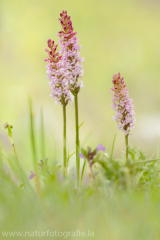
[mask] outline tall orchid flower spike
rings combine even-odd
[[[80,165],[79,150],[80,146],[79,141],[79,134],[78,113],[78,94],[81,88],[83,88],[83,83],[81,79],[79,82],[79,78],[82,78],[83,72],[82,62],[85,58],[80,58],[80,52],[81,46],[77,46],[79,41],[77,35],[76,37],[77,33],[73,31],[72,20],[71,22],[70,16],[67,15],[67,11],[62,11],[59,18],[62,29],[59,33],[58,35],[60,39],[59,41],[61,48],[62,62],[65,74],[65,77],[68,81],[69,87],[72,94],[74,95],[75,99],[75,114],[76,136],[76,165],[77,187],[79,183],[80,173]]]
[[[135,112],[134,114],[133,108],[132,99],[129,99],[129,94],[128,89],[124,88],[127,86],[124,83],[123,76],[122,79],[119,72],[118,74],[115,74],[114,73],[112,82],[114,85],[115,86],[111,88],[111,92],[114,92],[114,95],[112,101],[113,102],[112,107],[116,112],[116,116],[112,117],[114,118],[112,119],[116,121],[118,125],[118,129],[123,131],[125,133],[126,151],[126,161],[128,161],[128,135],[130,135],[130,130],[131,128],[134,129],[135,117],[134,118]]]
[[[63,135],[64,147],[63,145],[64,161],[64,176],[66,173],[67,169],[67,165],[66,146],[66,107],[69,101],[71,104],[73,101],[73,95],[72,95],[69,87],[68,80],[65,76],[65,70],[63,66],[62,57],[60,53],[57,49],[58,45],[55,45],[53,41],[50,39],[47,41],[49,49],[45,49],[46,52],[48,52],[48,59],[44,60],[49,63],[46,67],[47,67],[47,72],[48,76],[46,77],[50,80],[49,84],[51,87],[52,91],[51,95],[55,100],[56,105],[58,103],[63,106],[63,120],[64,126]]]
[[[67,15],[67,11],[63,11],[60,15],[61,18],[59,18],[61,25],[62,29],[59,33],[58,35],[60,39],[59,41],[61,48],[61,53],[63,57],[63,58],[62,62],[65,69],[65,76],[68,80],[71,91],[73,95],[77,95],[80,90],[80,88],[83,88],[83,84],[82,79],[79,83],[78,79],[83,77],[82,76],[84,71],[83,70],[82,63],[84,59],[85,58],[80,58],[80,50],[82,46],[78,46],[79,40],[77,36],[76,37],[77,33],[73,31],[72,20],[71,22],[70,16]]]

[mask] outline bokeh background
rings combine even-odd
[[[124,79],[133,101],[136,119],[135,129],[130,137],[130,145],[140,147],[149,157],[154,153],[155,157],[159,155],[160,135],[160,31],[160,1],[151,0],[72,0],[4,0],[0,0],[0,119],[14,125],[13,136],[18,153],[24,166],[28,168],[32,161],[31,156],[29,128],[29,118],[28,95],[33,97],[37,134],[39,140],[40,116],[40,110],[43,105],[47,149],[48,155],[52,154],[56,160],[62,161],[62,153],[62,109],[60,105],[55,105],[54,101],[50,96],[50,89],[46,76],[45,59],[47,54],[44,50],[47,46],[46,41],[50,38],[58,42],[57,34],[61,27],[58,18],[62,10],[67,10],[73,23],[74,28],[78,33],[79,41],[82,46],[81,55],[86,59],[83,63],[84,71],[83,79],[85,88],[79,93],[79,123],[85,121],[80,130],[80,139],[83,146],[90,145],[95,148],[101,142],[110,154],[114,134],[117,132],[115,147],[115,157],[120,156],[124,149],[124,134],[117,130],[117,125],[112,119],[114,112],[110,105],[113,94],[110,92],[113,74],[120,72]],[[67,107],[67,124],[68,146],[70,152],[74,152],[75,138],[74,105]],[[8,152],[12,150],[6,133],[1,124],[0,131],[0,139],[3,146]],[[70,163],[74,162],[75,157],[73,156]]]

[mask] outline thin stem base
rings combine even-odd
[[[63,167],[64,165],[63,173],[64,177],[67,173],[67,163],[66,148],[66,106],[63,106]]]
[[[129,137],[128,133],[126,136],[125,134],[125,138],[126,150],[126,163],[128,163],[128,135]]]
[[[79,150],[79,146],[80,148],[79,143],[79,130],[78,115],[78,96],[76,93],[75,98],[75,118],[76,134],[76,170],[77,182],[77,186],[79,186],[80,168],[80,163]]]

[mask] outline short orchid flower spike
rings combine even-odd
[[[59,51],[57,51],[57,49],[58,45],[55,45],[54,41],[53,41],[50,39],[47,41],[49,49],[45,49],[45,50],[48,54],[48,58],[44,60],[49,63],[46,67],[48,76],[46,77],[50,80],[49,85],[50,85],[52,90],[51,95],[55,100],[56,105],[58,103],[63,106],[65,106],[69,103],[68,102],[72,103],[73,101],[73,96],[70,91],[68,83],[68,79],[65,76],[65,70],[62,63],[62,57]]]
[[[128,135],[130,134],[130,130],[131,128],[134,129],[135,117],[134,118],[135,112],[134,114],[132,100],[133,99],[129,99],[129,94],[128,89],[124,88],[127,86],[124,83],[123,76],[122,79],[119,72],[118,74],[114,74],[113,77],[112,83],[114,84],[114,87],[111,88],[111,92],[114,92],[114,95],[112,101],[113,102],[112,107],[116,112],[116,116],[112,117],[114,118],[112,119],[116,121],[118,125],[118,129],[123,131],[126,134],[124,135]]]

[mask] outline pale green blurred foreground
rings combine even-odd
[[[31,232],[39,231],[39,233],[48,231],[53,232],[57,231],[64,232],[74,232],[78,230],[82,232],[94,232],[94,237],[69,237],[66,239],[94,239],[99,240],[103,239],[116,240],[152,240],[150,239],[159,240],[160,236],[160,228],[159,223],[160,209],[159,204],[160,196],[155,193],[148,197],[148,194],[131,192],[115,194],[110,199],[106,199],[102,194],[101,199],[99,195],[95,198],[89,198],[89,193],[85,196],[84,192],[77,200],[74,195],[69,195],[63,187],[60,190],[53,188],[54,194],[50,192],[51,188],[46,190],[45,195],[40,201],[34,194],[32,199],[27,195],[21,193],[17,193],[17,196],[2,203],[2,193],[1,196],[0,212],[1,216],[0,222],[1,224],[0,231],[21,232]],[[1,239],[21,239],[20,237],[3,237],[1,234]],[[37,239],[52,239],[52,237],[37,237]],[[47,199],[47,205],[52,206],[52,210],[45,204]],[[56,194],[57,198],[53,195]]]

